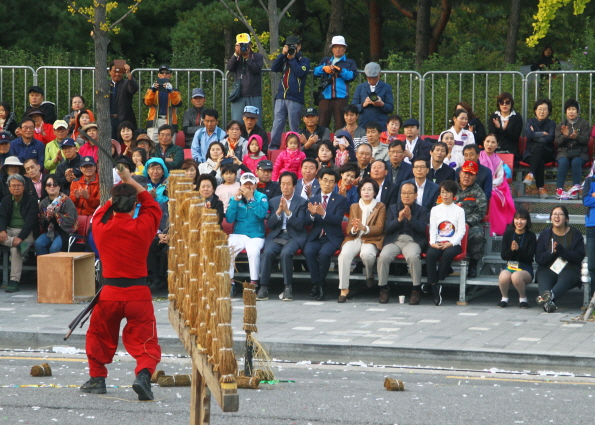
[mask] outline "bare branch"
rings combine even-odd
[[[246,24],[246,22],[243,16],[239,15],[231,9],[225,0],[219,0],[234,17]]]
[[[297,0],[291,0],[287,5],[282,11],[279,15],[278,21],[280,21],[285,14],[288,10],[295,2]]]
[[[111,25],[110,26],[108,29],[108,31],[110,31],[126,18],[126,17],[132,13],[137,9],[135,8],[130,8],[124,15]]]
[[[398,0],[390,0],[393,4],[402,14],[408,18],[415,20],[416,20],[416,14],[406,9],[402,6]]]
[[[260,5],[261,5],[265,12],[267,12],[268,15],[268,9],[265,4],[264,4],[262,0],[259,0]]]
[[[67,2],[75,11],[77,13],[84,17],[86,19],[90,21],[94,20],[93,19],[92,17],[83,12],[81,8],[77,7],[72,1],[68,0],[67,1]]]

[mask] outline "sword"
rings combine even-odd
[[[92,142],[109,160],[113,165],[114,167],[120,171],[123,171],[124,167],[124,165],[120,163],[116,163],[116,162],[109,152],[104,148],[100,146],[98,142],[81,129],[80,128],[79,132],[82,136]]]

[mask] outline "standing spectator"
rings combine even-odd
[[[78,153],[75,141],[70,138],[66,138],[61,145],[61,154],[64,159],[58,166],[56,169],[56,177],[61,186],[63,194],[70,195],[70,187],[72,182],[76,179],[81,177],[82,173],[80,169],[81,157]]]
[[[168,254],[170,238],[169,237],[169,220],[168,203],[166,202],[159,205],[162,215],[157,233],[150,246],[147,261],[147,283],[152,293],[154,293],[168,285],[167,277],[168,265]]]
[[[414,183],[417,188],[417,192],[416,203],[430,211],[436,204],[440,192],[439,187],[441,187],[427,178],[429,171],[429,161],[420,158],[416,158],[413,163],[412,171],[413,169],[414,178],[403,182],[404,183]]]
[[[257,300],[263,301],[268,299],[268,290],[272,264],[275,258],[279,255],[284,282],[284,291],[282,297],[283,301],[292,301],[293,256],[299,249],[303,249],[308,234],[305,228],[307,211],[307,201],[298,195],[295,190],[297,182],[297,176],[291,172],[283,172],[280,178],[280,183],[282,195],[270,199],[268,208],[270,212],[267,222],[267,226],[270,230],[265,241],[265,247],[261,255],[260,276],[260,288],[257,295]]]
[[[30,107],[26,110],[23,116],[23,119],[28,116],[30,110],[33,109],[41,110],[43,115],[43,119],[45,123],[49,124],[53,124],[57,119],[55,108],[55,104],[51,102],[45,100],[45,96],[44,91],[41,87],[37,86],[31,86],[28,91],[28,95]]]
[[[11,112],[11,108],[8,102],[0,102],[0,132],[9,133],[11,139],[16,138],[17,122],[16,123],[14,112]]]
[[[401,186],[402,182],[414,178],[411,165],[404,161],[405,146],[405,142],[394,140],[390,142],[388,149],[389,157],[389,161],[386,161],[387,171],[388,169],[387,179],[399,189]],[[390,121],[389,126],[390,128]]]
[[[138,129],[137,121],[132,106],[133,97],[138,91],[140,87],[132,75],[130,66],[126,63],[123,70],[115,66],[113,60],[109,65],[109,73],[111,78],[110,87],[110,115],[112,131],[112,139],[117,139],[117,128],[121,122],[128,121],[132,123]],[[128,78],[123,79],[124,72]]]
[[[274,181],[278,181],[281,174],[286,171],[289,171],[295,174],[300,178],[302,177],[301,172],[301,166],[302,162],[306,157],[305,153],[300,150],[300,140],[298,134],[294,132],[288,132],[286,138],[286,149],[279,154],[276,160],[273,171],[272,180]]]
[[[358,125],[359,110],[357,106],[352,104],[348,104],[343,110],[345,125],[341,130],[336,132],[337,135],[341,131],[346,131],[352,136],[354,151],[362,143],[367,141],[366,137],[366,133],[365,129]]]
[[[40,141],[45,145],[54,139],[55,137],[53,129],[53,123],[44,123],[44,115],[42,111],[38,109],[30,109],[28,116],[33,119],[34,123],[35,123],[34,138]]]
[[[466,129],[468,124],[469,120],[467,113],[464,109],[457,109],[452,117],[453,125],[449,130],[454,134],[455,138],[455,145],[453,149],[455,153],[463,151],[464,146],[471,144],[475,144],[474,136],[472,132]]]
[[[366,125],[366,137],[368,142],[372,148],[372,155],[375,160],[385,161],[389,161],[388,150],[388,146],[380,142],[381,128],[380,124],[373,121],[369,121]]]
[[[414,160],[419,157],[426,160],[430,160],[430,151],[432,144],[432,140],[422,139],[419,136],[419,121],[413,118],[409,118],[403,123],[404,133],[406,137],[405,144],[405,162],[413,164]]]
[[[5,132],[0,132],[0,166],[4,165],[4,164],[6,160],[10,155],[11,141],[11,137],[9,133]]]
[[[65,115],[62,120],[67,122],[70,133],[78,130],[77,121],[77,117],[82,111],[86,111],[90,117],[90,121],[95,121],[94,113],[85,106],[85,100],[82,95],[74,95],[71,99],[71,108],[69,114]]]
[[[159,145],[152,157],[158,157],[164,160],[168,170],[173,170],[180,169],[182,163],[184,159],[184,153],[182,148],[173,143],[173,137],[174,131],[172,126],[166,124],[159,127],[158,134]]]
[[[531,65],[531,71],[545,71],[549,69],[559,69],[560,67],[558,59],[554,55],[553,50],[551,46],[546,46],[543,50],[541,55],[539,59],[537,60],[535,64]]]
[[[357,77],[357,65],[352,59],[348,59],[345,53],[347,45],[343,36],[336,36],[332,37],[331,48],[334,56],[323,58],[320,65],[314,68],[314,76],[321,78],[319,85],[319,93],[315,92],[315,101],[320,101],[319,105],[321,113],[321,124],[323,127],[330,128],[331,114],[334,118],[335,129],[337,130],[345,126],[343,116],[344,108],[349,102],[349,83]]]
[[[562,199],[578,199],[579,193],[581,189],[582,169],[586,162],[590,160],[588,143],[589,141],[589,123],[584,119],[579,116],[580,111],[578,102],[574,99],[568,99],[564,105],[566,117],[555,129],[555,143],[557,147],[557,154],[556,159],[558,166],[556,181],[557,191],[557,198]],[[569,167],[571,168],[573,185],[571,189],[567,192],[563,190]]]
[[[304,103],[304,93],[306,86],[306,80],[310,67],[310,60],[301,54],[301,42],[298,36],[288,36],[282,51],[276,58],[271,67],[271,71],[281,73],[281,79],[276,97],[274,108],[274,120],[271,135],[271,140],[270,149],[279,149],[281,145],[281,137],[286,124],[287,119],[289,118],[290,131],[295,132],[299,132],[300,120],[300,116]]]
[[[86,156],[81,159],[80,168],[83,176],[76,180],[71,185],[71,190],[70,197],[76,208],[79,215],[86,216],[92,215],[100,204],[100,196],[99,177],[97,173],[97,166],[95,160],[92,156]]]
[[[525,134],[527,138],[527,146],[523,156],[523,161],[530,163],[531,170],[526,176],[523,183],[528,185],[537,184],[539,197],[544,199],[548,197],[545,187],[545,163],[554,161],[554,153],[555,149],[554,142],[556,123],[549,118],[552,111],[552,104],[550,99],[538,99],[534,105],[535,117],[528,120],[525,126]],[[560,199],[564,194],[563,185],[556,197]]]
[[[172,71],[169,65],[162,64],[159,68],[157,81],[147,91],[144,98],[145,105],[149,107],[149,112],[146,124],[147,133],[152,140],[157,143],[158,139],[157,129],[164,125],[171,125],[173,134],[177,135],[178,125],[177,109],[182,106],[182,102],[181,95],[178,89],[173,87],[170,80],[171,79]]]
[[[466,129],[472,133],[476,144],[483,147],[483,141],[486,135],[486,131],[484,126],[480,119],[474,114],[471,106],[466,102],[462,101],[455,104],[455,111],[461,109],[465,110],[467,112],[468,122]]]
[[[35,250],[37,255],[43,255],[67,250],[69,236],[76,231],[78,214],[76,208],[71,199],[60,191],[60,185],[56,178],[55,174],[50,174],[45,181],[44,191],[47,191],[47,195],[42,199],[39,205],[39,224],[43,232],[35,241]]]
[[[302,149],[308,158],[316,158],[316,153],[318,145],[321,141],[330,141],[330,132],[328,128],[319,125],[318,109],[310,107],[304,110],[303,119],[305,126],[300,129],[300,140],[302,145]]]
[[[55,170],[58,164],[62,161],[62,157],[60,153],[60,144],[68,137],[68,125],[66,121],[58,120],[53,125],[55,137],[54,140],[45,145],[44,156],[45,159],[42,165],[47,172],[51,172]]]
[[[301,170],[302,178],[298,180],[296,187],[296,192],[303,198],[307,200],[320,193],[320,186],[318,178],[316,177],[318,172],[318,162],[312,158],[307,158],[302,161]]]
[[[36,196],[40,200],[47,196],[45,185],[48,175],[43,175],[41,172],[41,166],[38,164],[36,159],[30,158],[23,163],[24,169],[26,177],[30,179],[34,187]]]
[[[34,197],[25,192],[25,178],[19,174],[13,174],[8,177],[8,186],[10,193],[2,198],[0,205],[0,244],[10,247],[10,281],[5,291],[9,293],[18,292],[22,269],[23,256],[35,240],[39,233],[39,228],[37,216],[38,210],[38,200]]]
[[[431,158],[428,179],[439,185],[445,180],[456,180],[455,170],[444,163],[444,160],[448,152],[448,146],[443,142],[437,142],[432,145],[430,153]]]
[[[205,94],[203,88],[193,88],[191,100],[192,107],[185,111],[183,117],[182,128],[184,133],[186,148],[190,148],[195,134],[203,125],[203,113],[205,102]]]
[[[364,72],[368,82],[359,84],[356,88],[352,103],[356,105],[360,111],[359,125],[365,128],[367,123],[372,121],[380,124],[382,131],[386,131],[388,115],[393,112],[394,106],[392,87],[388,84],[380,79],[380,64],[372,62],[365,65]]]
[[[243,33],[236,36],[235,50],[227,65],[227,69],[230,73],[234,73],[234,82],[240,81],[240,94],[239,98],[231,102],[232,120],[241,120],[242,113],[246,111],[245,107],[250,106],[262,111],[262,69],[264,62],[263,54],[252,52],[250,35]],[[262,118],[257,116],[259,126],[262,127]]]
[[[386,126],[386,131],[383,132],[380,137],[381,142],[388,145],[393,141],[398,139],[400,129],[403,123],[402,117],[396,114],[388,116]]]
[[[225,133],[218,125],[218,112],[213,109],[205,109],[202,111],[203,119],[203,123],[204,127],[200,128],[194,135],[191,145],[192,157],[199,164],[206,161],[207,152],[211,143],[221,141],[225,139]]]
[[[258,178],[257,188],[256,190],[266,195],[268,199],[272,199],[276,197],[281,195],[280,183],[276,181],[272,181],[273,163],[268,160],[264,160],[257,163],[256,174]]]
[[[11,141],[10,155],[18,157],[21,162],[25,161],[26,159],[33,158],[37,159],[40,164],[44,163],[45,146],[42,142],[34,138],[35,126],[35,122],[30,117],[24,119],[21,123],[20,127],[21,131],[21,136]]]
[[[248,151],[246,155],[242,158],[243,165],[249,169],[253,174],[257,169],[258,165],[261,161],[265,161],[267,159],[266,155],[262,150],[262,139],[259,135],[255,134],[248,139]]]
[[[464,162],[468,161],[475,162],[478,166],[478,172],[475,179],[476,184],[483,189],[486,199],[489,205],[492,196],[493,184],[493,178],[491,170],[487,167],[480,163],[479,157],[480,153],[480,148],[475,144],[465,146],[463,152],[464,158]],[[456,169],[456,173],[457,179],[460,174],[461,167]]]
[[[360,178],[368,177],[370,173],[371,163],[373,159],[373,150],[372,146],[368,143],[361,143],[356,150],[356,157],[359,170],[359,174]]]
[[[506,91],[497,96],[497,111],[492,114],[488,122],[488,132],[495,134],[499,142],[499,152],[506,152],[514,154],[516,164],[522,159],[519,150],[519,140],[523,127],[523,120],[521,115],[514,110],[514,100],[511,94]]]
[[[96,123],[89,123],[81,129],[86,133],[88,137],[82,136],[86,143],[79,148],[79,153],[82,157],[89,156],[93,157],[95,162],[97,163],[99,154],[99,149],[91,139],[97,141],[98,135],[98,128]]]
[[[254,106],[246,106],[242,115],[242,119],[244,123],[244,127],[242,131],[242,135],[246,140],[250,140],[252,135],[256,135],[260,136],[262,140],[262,144],[261,148],[262,152],[266,154],[268,151],[269,142],[269,138],[267,133],[262,127],[257,124],[257,120],[259,123],[260,121],[259,117],[261,116],[260,111],[262,110]]]

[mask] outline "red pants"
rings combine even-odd
[[[158,343],[156,327],[156,321],[152,302],[147,300],[139,301],[106,301],[100,299],[94,309],[90,319],[90,325],[86,335],[86,351],[89,363],[91,377],[107,377],[108,372],[105,365],[111,363],[117,348],[118,344],[120,326],[122,319],[126,318],[127,322],[123,330],[122,337],[125,348],[130,355],[136,359],[137,363],[135,375],[146,368],[152,375],[161,359],[161,349]]]

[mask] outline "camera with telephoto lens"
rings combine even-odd
[[[314,99],[314,103],[317,107],[318,106],[320,101],[323,97],[323,92],[332,82],[332,75],[330,74],[323,74],[320,78],[321,78],[321,80],[317,87],[317,89],[313,94]]]
[[[249,43],[240,43],[240,51],[243,53],[247,53],[249,51],[249,47],[250,47]]]
[[[295,54],[297,50],[296,45],[292,44],[291,45],[287,45],[288,47],[288,55],[291,56],[295,55]]]
[[[368,97],[369,97],[369,98],[372,102],[376,102],[379,98],[379,97],[375,92],[371,92],[373,93],[370,93]]]

